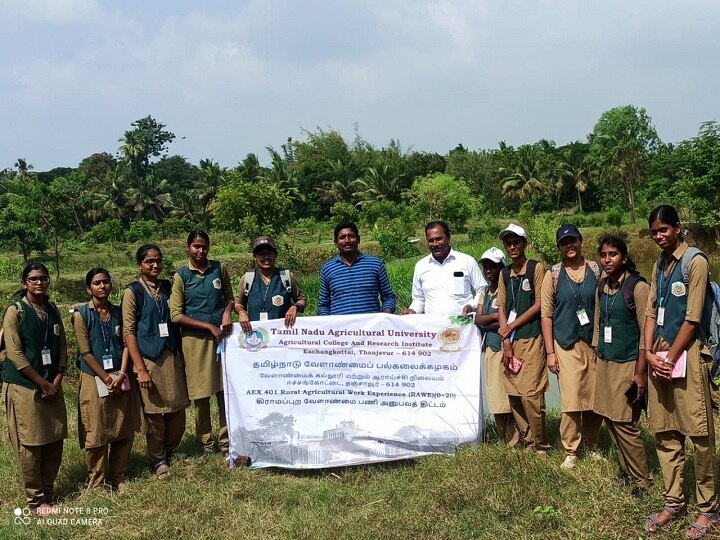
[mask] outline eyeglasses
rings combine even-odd
[[[148,266],[161,266],[163,263],[162,259],[150,259],[142,261],[142,264],[144,264]]]
[[[26,278],[26,282],[27,281],[31,283],[37,283],[39,282],[43,283],[47,283],[51,282],[49,276],[31,276]]]

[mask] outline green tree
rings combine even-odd
[[[651,155],[661,143],[658,135],[645,109],[629,105],[610,109],[602,114],[589,138],[589,162],[600,171],[602,178],[610,184],[610,189],[616,185],[625,192],[629,204],[632,223],[636,221],[635,193],[643,181],[643,170]]]
[[[220,189],[214,203],[211,208],[214,224],[221,229],[241,233],[247,238],[253,238],[261,234],[277,235],[281,234],[292,220],[292,202],[286,193],[276,184],[260,178],[253,182],[248,182],[244,180],[236,173],[235,177],[226,185]]]
[[[423,221],[444,220],[454,229],[463,229],[468,218],[474,214],[475,202],[466,183],[447,174],[439,173],[417,179],[406,196],[413,205]]]
[[[148,116],[131,123],[133,129],[126,131],[123,137],[118,140],[122,143],[119,149],[120,154],[125,162],[129,164],[135,177],[142,178],[149,172],[152,159],[166,155],[168,145],[177,137],[172,132],[165,130],[166,125]]]
[[[549,174],[546,156],[540,148],[534,145],[523,145],[517,151],[518,159],[515,168],[511,170],[501,169],[506,173],[502,185],[502,194],[505,198],[522,202],[530,201],[535,196],[550,193]]]
[[[713,230],[716,238],[720,240],[720,123],[716,121],[710,121],[702,124],[696,137],[684,142],[679,146],[678,150],[683,157],[683,164],[677,186],[679,196],[691,212],[694,221]]]
[[[26,169],[27,175],[19,173],[13,180],[9,182],[8,191],[0,196],[0,227],[3,232],[1,243],[13,249],[19,248],[26,264],[32,251],[46,249],[48,245],[48,238],[42,222],[44,209],[43,185]]]

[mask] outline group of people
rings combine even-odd
[[[574,225],[564,225],[556,230],[556,243],[562,261],[548,269],[540,262],[526,258],[528,236],[523,228],[512,223],[498,235],[510,260],[509,265],[502,250],[493,247],[480,257],[488,286],[481,290],[474,322],[484,333],[485,383],[488,404],[501,438],[511,446],[524,443],[526,449],[544,458],[550,449],[545,428],[545,398],[549,372],[557,376],[561,405],[560,439],[565,455],[561,468],[573,469],[582,446],[594,460],[605,459],[596,450],[603,420],[617,452],[620,470],[615,480],[617,485],[633,484],[633,495],[644,496],[652,484],[639,423],[642,410],[647,409],[664,483],[664,509],[647,517],[642,528],[648,533],[655,533],[686,510],[683,486],[686,438],[691,440],[694,448],[695,490],[699,514],[686,531],[687,538],[702,538],[720,518],[716,492],[716,459],[712,408],[717,389],[710,378],[712,359],[706,343],[712,304],[707,257],[685,242],[678,213],[673,206],[661,205],[654,209],[648,219],[651,236],[662,252],[653,269],[650,286],[638,273],[625,241],[614,235],[601,236],[597,248],[598,263],[585,259],[582,253],[583,237]]]
[[[676,209],[665,205],[654,209],[648,220],[652,237],[662,250],[649,285],[637,272],[623,240],[613,235],[601,238],[597,251],[600,264],[584,259],[582,233],[573,225],[560,226],[555,237],[562,261],[548,269],[541,262],[527,259],[528,235],[521,226],[512,223],[498,235],[504,249],[490,248],[477,261],[453,248],[448,224],[434,220],[424,227],[430,253],[416,263],[412,283],[412,303],[399,314],[474,315],[484,338],[484,377],[488,404],[502,440],[545,457],[550,449],[545,426],[545,394],[549,383],[548,371],[558,377],[561,402],[560,440],[565,453],[562,468],[574,468],[582,444],[595,459],[600,427],[604,419],[621,463],[617,483],[633,482],[637,496],[645,493],[652,482],[637,421],[647,401],[665,486],[665,507],[645,520],[645,531],[656,532],[685,509],[682,487],[686,437],[694,444],[696,494],[700,513],[688,530],[688,537],[699,538],[719,519],[715,487],[715,444],[711,405],[710,356],[700,334],[707,312],[708,262],[701,252],[686,245]],[[193,231],[187,238],[188,262],[169,280],[161,279],[163,256],[159,246],[147,243],[136,251],[139,277],[124,290],[120,307],[109,302],[113,286],[109,270],[95,267],[85,276],[89,302],[75,310],[71,319],[77,342],[79,439],[86,456],[89,488],[107,484],[122,490],[135,433],[145,432],[153,474],[166,478],[185,430],[185,410],[193,401],[196,433],[203,450],[202,463],[216,450],[228,458],[229,446],[220,361],[220,342],[231,333],[234,311],[244,332],[252,332],[252,322],[282,318],[291,327],[307,302],[292,272],[276,267],[277,245],[271,237],[261,236],[253,242],[254,269],[242,275],[234,296],[227,267],[209,258],[210,240],[205,231]],[[22,272],[20,299],[7,309],[3,324],[7,357],[1,374],[9,435],[31,509],[42,512],[54,505],[54,486],[67,433],[67,414],[61,385],[69,360],[62,317],[48,296],[50,277],[46,266],[32,262]],[[381,259],[359,251],[360,233],[353,222],[337,224],[333,238],[339,254],[321,267],[318,316],[397,311],[397,301]],[[211,409],[213,395],[217,401],[219,432],[213,436]],[[239,464],[250,464],[250,457],[241,456]]]

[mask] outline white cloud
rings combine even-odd
[[[35,23],[41,23],[45,22],[58,25],[75,24],[89,24],[99,17],[101,11],[98,2],[94,0],[0,0],[0,9],[6,16],[10,15],[29,20]]]

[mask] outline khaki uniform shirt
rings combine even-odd
[[[708,348],[698,339],[692,341],[687,352],[687,377],[668,382],[660,381],[650,373],[649,378],[648,393],[649,417],[651,428],[655,433],[667,431],[678,431],[687,436],[707,436],[709,431],[707,414],[710,392],[709,373],[711,366],[711,359]],[[701,319],[708,276],[708,261],[703,257],[697,256],[692,259],[689,270],[689,283],[687,289],[687,307],[685,320],[698,323]],[[657,264],[654,268],[646,312],[646,316],[654,320],[656,315],[657,299]],[[682,242],[672,255],[671,259],[665,267],[668,275],[680,261],[688,247],[688,243]],[[653,344],[653,352],[669,350],[671,344],[659,337]]]
[[[514,355],[524,361],[519,373],[514,374],[508,369],[504,369],[505,383],[504,387],[507,395],[518,396],[531,396],[543,393],[548,389],[549,381],[546,366],[546,361],[542,335],[531,338],[523,339],[517,339],[512,343]],[[546,269],[543,263],[538,261],[534,273],[534,285],[536,298],[541,297],[544,277]],[[507,291],[501,275],[498,286],[498,306],[505,311]],[[511,268],[510,276],[514,277],[527,274],[527,260],[519,273]]]
[[[596,376],[595,398],[594,411],[599,414],[615,422],[633,422],[633,407],[624,394],[630,385],[635,372],[636,361],[620,363],[598,358]],[[636,309],[636,317],[639,330],[639,354],[644,354],[644,334],[645,312],[649,291],[649,285],[644,282],[638,282],[634,289],[634,298]],[[598,295],[596,293],[596,304],[593,340],[593,346],[597,347],[600,337],[600,307]],[[622,294],[622,284],[629,274],[627,272],[621,279],[617,288],[611,289],[607,283],[603,291],[608,295]],[[617,302],[623,302],[624,298],[618,298]]]
[[[8,428],[17,434],[20,444],[28,446],[40,446],[67,438],[67,413],[62,388],[53,400],[41,399],[39,391],[16,384],[4,384],[3,390]],[[30,365],[22,347],[17,309],[14,304],[7,309],[3,323],[4,335],[7,353],[7,361],[11,362],[20,370]],[[67,354],[66,337],[62,318],[60,318],[60,351],[59,368],[65,370],[67,365]],[[23,299],[25,309],[35,309],[39,316],[45,317],[45,310],[41,307],[37,307]]]

